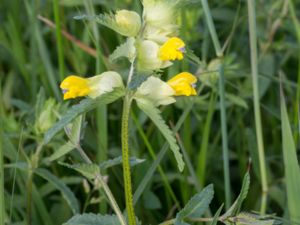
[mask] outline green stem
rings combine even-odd
[[[60,78],[62,81],[65,75],[64,58],[64,56],[62,44],[62,40],[61,27],[60,22],[61,22],[59,13],[59,9],[58,0],[53,0],[53,4],[54,14],[56,26],[56,42],[58,54],[58,56],[59,70]]]
[[[4,157],[2,141],[2,124],[2,120],[1,118],[0,120],[0,224],[4,224],[5,218],[5,208],[4,191]],[[2,110],[0,107],[0,111],[1,117],[2,119]],[[0,83],[1,85],[1,81]]]
[[[123,107],[122,122],[121,132],[122,150],[123,175],[124,179],[125,197],[129,225],[136,225],[135,214],[133,204],[132,190],[131,181],[131,175],[130,168],[129,155],[128,134],[128,126],[130,110],[131,102],[130,96],[127,94],[124,99]]]
[[[101,185],[111,204],[111,205],[117,216],[121,225],[126,225],[126,221],[125,221],[123,216],[115,199],[111,191],[101,175],[102,174],[98,174],[95,178]],[[92,164],[92,162],[81,147],[79,144],[76,148],[79,153],[85,162],[89,164]]]
[[[228,144],[227,125],[227,121],[225,103],[225,88],[224,69],[222,61],[219,67],[219,84],[220,106],[221,125],[222,135],[222,139],[223,161],[224,178],[225,194],[225,205],[226,209],[229,209],[231,202],[231,191],[230,182],[229,163]],[[222,60],[223,54],[219,40],[216,31],[210,10],[208,5],[207,0],[201,0],[205,15],[210,34],[213,41],[214,46],[215,50],[217,56]]]
[[[257,140],[258,148],[259,159],[262,188],[262,199],[260,213],[264,214],[266,210],[267,194],[268,189],[267,182],[266,168],[265,159],[263,136],[260,106],[259,92],[258,79],[257,47],[256,26],[255,4],[255,0],[248,0],[248,5],[249,27],[250,42],[251,56],[251,65],[253,85],[254,105],[255,123]]]

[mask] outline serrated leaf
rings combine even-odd
[[[101,170],[105,170],[111,167],[118,165],[122,163],[122,156],[118,156],[120,157],[117,157],[113,159],[107,160],[103,162],[99,165]],[[130,166],[134,166],[138,164],[142,163],[146,160],[144,159],[139,159],[135,157],[130,157],[129,162],[130,162]]]
[[[75,147],[69,140],[67,143],[63,145],[50,156],[44,159],[46,163],[47,162],[51,162],[54,161],[63,156],[67,154],[72,151]]]
[[[57,188],[57,189],[61,191],[62,195],[67,202],[71,209],[74,214],[79,213],[79,205],[77,200],[73,193],[68,186],[67,186],[59,179],[46,169],[39,168],[35,170],[35,174],[36,174],[43,178],[49,182]]]
[[[249,190],[250,182],[250,177],[249,172],[247,172],[244,177],[242,187],[239,195],[236,200],[233,204],[222,217],[224,218],[233,217],[237,215],[240,211],[241,206],[243,202],[247,196]]]
[[[119,98],[124,95],[124,89],[122,88],[115,88],[114,91],[107,93],[104,94],[95,99],[92,99],[88,98],[83,100],[78,104],[73,106],[65,113],[64,114],[58,122],[47,131],[44,137],[45,144],[46,143],[48,143],[53,137],[56,134],[72,121],[74,119],[78,116],[95,108],[98,106],[105,105],[113,102]]]
[[[155,107],[149,104],[140,102],[137,102],[137,103],[139,107],[145,114],[149,116],[149,117],[157,127],[163,135],[169,144],[171,149],[173,152],[178,165],[179,171],[183,171],[184,167],[184,162],[182,158],[182,155],[178,146],[175,138],[172,132],[166,124],[162,117],[161,116],[160,111]]]
[[[59,164],[74,170],[80,173],[84,176],[89,179],[94,179],[96,176],[100,174],[100,169],[98,165],[94,164],[84,164],[86,163],[75,164],[73,165],[61,162],[59,162]]]
[[[203,65],[203,61],[202,63],[198,56],[194,54],[193,50],[192,50],[186,46],[185,49],[186,50],[185,54],[188,59],[192,62],[198,65],[202,66]]]
[[[120,225],[120,224],[117,217],[114,215],[106,215],[87,213],[83,213],[85,214],[76,215],[74,216],[69,220],[65,223],[62,225]]]
[[[118,46],[114,51],[109,57],[110,62],[111,61],[114,61],[121,57],[125,57],[129,59],[130,62],[133,62],[134,57],[135,59],[136,52],[135,43],[135,39],[132,37],[128,38],[127,38],[126,42]]]
[[[208,208],[210,203],[213,198],[214,194],[213,185],[211,184],[206,187],[199,193],[190,199],[186,205],[181,211],[177,213],[174,225],[180,225],[187,224],[183,221],[186,219],[191,219],[200,218],[205,212]]]

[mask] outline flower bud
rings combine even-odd
[[[137,13],[133,11],[124,10],[120,10],[116,12],[115,16],[115,20],[117,25],[119,29],[118,28],[119,33],[125,36],[133,37],[137,35],[139,32],[141,28],[141,19],[138,13]]]

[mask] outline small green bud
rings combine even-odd
[[[210,87],[215,87],[215,86],[218,81],[218,70],[221,62],[220,59],[213,59],[209,64],[206,71],[204,71],[204,73],[199,76],[199,80],[204,84]]]

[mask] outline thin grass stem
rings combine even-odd
[[[225,194],[225,209],[229,209],[231,202],[231,189],[230,184],[229,161],[228,144],[227,125],[227,121],[225,103],[225,90],[224,67],[222,61],[218,69],[219,74],[219,85],[220,105],[221,127],[222,139],[223,161],[224,178]],[[222,60],[223,54],[219,40],[216,31],[210,10],[208,5],[207,0],[201,0],[205,15],[209,31],[214,45],[215,51],[217,56]]]
[[[56,28],[56,43],[58,56],[59,70],[60,80],[64,80],[63,79],[65,76],[65,71],[64,58],[64,54],[62,40],[61,23],[59,11],[59,7],[58,0],[53,0],[53,7],[55,20]]]
[[[248,4],[249,31],[250,40],[251,60],[251,66],[253,86],[254,106],[255,125],[256,129],[256,133],[258,149],[260,172],[262,187],[262,198],[260,212],[261,214],[265,214],[266,208],[268,187],[267,182],[267,174],[266,169],[265,158],[263,138],[263,134],[261,117],[260,104],[259,92],[258,75],[258,70],[257,47],[257,36],[256,23],[255,4],[255,0],[247,0]]]

